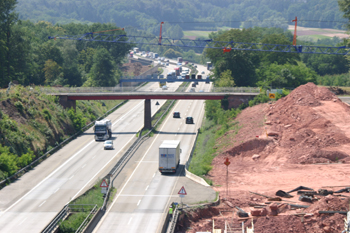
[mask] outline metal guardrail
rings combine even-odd
[[[179,215],[179,210],[177,205],[175,209],[176,210],[174,210],[172,218],[167,229],[166,233],[174,233],[176,225]]]
[[[85,126],[76,133],[67,139],[58,144],[58,145],[41,156],[33,161],[29,164],[18,171],[14,174],[1,181],[0,182],[0,187],[4,185],[6,182],[16,178],[22,173],[30,169],[34,166],[41,162],[41,160],[45,159],[46,158],[52,153],[56,152],[57,151],[63,146],[83,132],[93,125],[96,121],[100,120],[109,114],[120,106],[124,104],[128,100],[126,100],[109,110],[100,117],[98,118],[94,121]]]
[[[141,145],[141,141],[147,137],[157,125],[159,122],[174,104],[175,100],[172,101],[172,102],[156,122],[152,128],[152,129],[143,136],[138,138],[130,147],[124,154],[120,160],[117,163],[111,170],[108,175],[108,177],[115,175],[111,183],[112,184],[114,180],[130,158],[131,158],[132,153],[137,147]],[[61,214],[62,211],[67,208],[67,204],[61,211],[49,224],[42,232],[45,233],[50,233],[52,232],[45,229],[53,229],[58,226],[57,225],[63,218]],[[107,205],[112,186],[112,185],[109,185],[106,196],[105,195],[103,206],[102,204],[101,210],[105,210]],[[84,229],[88,227],[89,223],[84,226]],[[186,87],[182,87],[181,89],[186,89]],[[142,133],[142,129],[139,134],[141,135]],[[98,213],[96,211],[94,214]],[[51,227],[54,226],[53,228]]]
[[[69,214],[69,209],[68,204],[63,207],[63,208],[55,217],[41,232],[44,233],[50,233],[54,231],[57,227],[59,222],[63,219],[65,219]]]
[[[80,226],[80,227],[74,232],[77,233],[83,232],[86,227],[89,223],[91,218],[96,214],[98,210],[98,206],[96,205],[95,205],[88,215]]]

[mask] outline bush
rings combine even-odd
[[[46,121],[52,120],[51,119],[52,117],[48,109],[46,109],[46,108],[42,110],[43,115]]]
[[[86,118],[83,117],[82,113],[78,113],[72,108],[68,110],[68,113],[69,117],[73,123],[74,128],[78,131],[86,125]]]
[[[270,101],[270,98],[266,95],[267,94],[261,93],[254,98],[254,99],[249,101],[249,106],[251,107],[258,104],[262,103],[266,103],[266,102]]]
[[[17,165],[21,168],[22,168],[28,165],[35,157],[35,156],[32,150],[30,150],[25,154],[24,154],[20,157],[18,157],[17,161]]]
[[[14,104],[18,111],[22,113],[23,113],[24,107],[21,101],[16,101]]]

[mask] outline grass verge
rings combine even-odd
[[[99,180],[91,189],[81,196],[74,200],[69,204],[72,214],[64,221],[59,224],[58,232],[61,233],[76,232],[76,231],[88,216],[91,210],[96,204],[99,209],[103,204],[104,200],[103,195],[99,186],[102,180]],[[92,216],[89,217],[92,218]]]

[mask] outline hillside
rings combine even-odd
[[[33,160],[51,149],[70,136],[74,134],[87,124],[101,116],[116,105],[122,102],[121,100],[97,101],[77,101],[77,107],[76,112],[72,109],[64,109],[58,102],[57,97],[47,95],[41,92],[39,87],[25,87],[18,85],[11,88],[7,96],[6,89],[0,90],[0,181],[28,164]]]
[[[343,24],[335,21],[344,21],[342,14],[339,10],[337,0],[310,0],[306,1],[278,0],[227,0],[221,1],[209,0],[195,1],[181,0],[176,1],[170,0],[143,0],[139,1],[135,0],[101,1],[94,0],[80,1],[75,0],[71,1],[65,0],[56,1],[52,0],[18,0],[18,6],[16,10],[19,12],[21,19],[28,19],[36,21],[43,20],[54,23],[85,22],[115,23],[121,27],[132,26],[149,31],[154,33],[159,32],[159,23],[163,21],[170,22],[174,25],[179,24],[183,30],[196,29],[209,30],[224,26],[236,28],[243,26],[247,27],[256,26],[274,26],[286,28],[288,23],[292,25],[291,20],[298,16],[300,26],[328,28],[335,28],[340,29]],[[199,23],[211,21],[216,23]],[[257,22],[265,20],[265,22]]]
[[[236,135],[235,131],[229,132],[217,140],[219,155],[215,157],[212,163],[213,169],[209,172],[208,177],[213,180],[213,188],[220,193],[221,203],[218,207],[205,208],[187,213],[188,218],[184,218],[178,225],[178,232],[182,232],[189,227],[193,229],[187,232],[206,231],[212,229],[212,219],[215,219],[215,224],[218,229],[224,229],[224,219],[230,219],[231,227],[239,227],[240,221],[236,214],[232,215],[237,206],[249,213],[250,218],[245,219],[245,225],[249,226],[253,220],[256,232],[264,232],[269,233],[276,232],[340,232],[344,229],[343,224],[344,215],[338,214],[331,215],[318,213],[318,211],[349,211],[348,177],[350,173],[348,169],[350,161],[350,129],[348,125],[350,112],[350,107],[341,101],[332,93],[324,87],[318,87],[312,83],[308,83],[297,88],[288,95],[272,104],[263,104],[248,108],[242,111],[235,120],[241,128]],[[291,198],[270,199],[251,193],[252,192],[275,198],[278,190],[288,192],[301,186],[312,189],[313,194],[305,194],[312,198],[299,200],[300,192],[290,192]],[[226,167],[223,162],[228,157],[231,163],[228,167],[228,182],[226,176]],[[290,204],[309,206],[307,209],[291,207]],[[222,212],[219,216],[219,210],[225,210],[230,212]],[[226,181],[230,185],[227,192]],[[301,191],[308,191],[302,187]]]

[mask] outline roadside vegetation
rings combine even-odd
[[[92,188],[82,195],[76,199],[69,203],[69,207],[72,213],[67,219],[59,223],[58,233],[66,233],[75,232],[79,228],[86,218],[88,222],[94,216],[89,216],[90,211],[91,213],[92,208],[96,206],[96,210],[102,207],[104,200],[104,194],[101,193],[101,189],[99,186],[103,180],[99,180]],[[112,189],[112,195],[114,192]]]
[[[188,170],[192,173],[205,179],[208,184],[212,185],[212,181],[206,177],[207,173],[212,169],[211,162],[220,150],[217,146],[218,144],[217,139],[229,131],[233,131],[238,132],[240,128],[237,121],[234,121],[236,117],[244,108],[271,101],[265,92],[260,94],[250,101],[248,105],[242,104],[240,107],[227,110],[222,109],[222,102],[218,100],[205,100],[205,116],[202,127],[200,129],[191,162]],[[282,94],[276,93],[276,100],[277,100],[289,94],[289,90],[283,90]]]
[[[0,181],[13,174],[56,146],[61,142],[77,132],[87,124],[93,121],[118,104],[122,102],[121,100],[95,101],[76,101],[76,111],[73,109],[64,109],[58,102],[58,97],[47,95],[41,92],[39,87],[25,87],[18,85],[12,86],[8,94],[4,89],[0,91]]]

